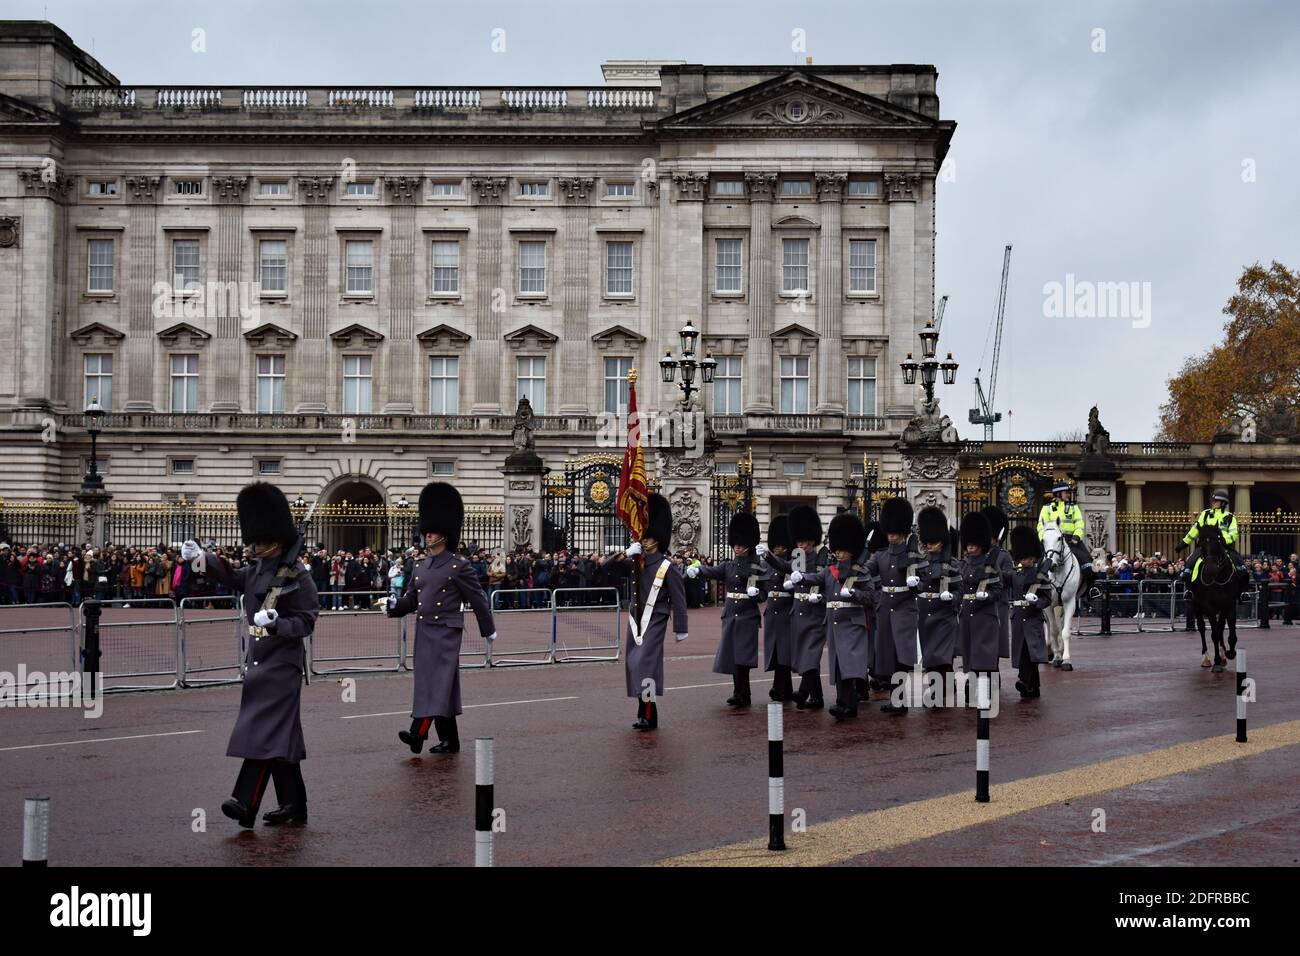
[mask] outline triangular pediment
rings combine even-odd
[[[801,72],[790,72],[667,117],[657,124],[661,131],[709,129],[715,131],[733,128],[738,131],[783,129],[789,132],[804,128],[817,130],[879,128],[930,130],[939,127],[939,121],[815,75]]]
[[[417,340],[427,345],[435,344],[444,339],[454,345],[460,345],[467,344],[471,339],[470,335],[443,322],[416,335]]]
[[[211,334],[189,323],[179,322],[157,333],[158,338],[166,345],[173,345],[183,337],[188,338],[190,343],[197,344],[211,339]]]
[[[614,325],[591,336],[592,342],[609,342],[614,341],[620,337],[631,342],[642,343],[646,341],[645,336],[621,325]]]
[[[355,340],[366,346],[375,346],[385,338],[383,334],[358,323],[354,323],[330,334],[330,339],[339,345],[349,346]]]
[[[244,338],[256,346],[270,342],[285,346],[290,344],[297,339],[297,335],[291,331],[275,324],[267,322],[256,328],[243,333]]]
[[[505,335],[505,341],[513,343],[520,343],[532,337],[541,342],[548,343],[554,343],[559,340],[557,336],[533,324],[528,324]]]
[[[99,337],[102,342],[115,343],[125,338],[125,334],[100,322],[92,322],[71,332],[69,337],[79,344],[89,344]]]
[[[812,328],[795,323],[791,323],[775,331],[771,334],[771,338],[776,339],[783,338],[794,335],[817,337],[817,332]]]

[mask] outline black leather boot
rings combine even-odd
[[[243,828],[253,828],[271,772],[270,761],[245,759],[241,766],[232,796],[223,802],[221,807],[223,814],[234,820]]]
[[[268,825],[279,825],[289,823],[307,823],[307,813],[305,784],[302,778],[300,764],[296,762],[277,761],[272,764],[271,770],[279,806],[263,815],[263,822]]]
[[[421,753],[428,734],[431,718],[426,717],[413,719],[410,731],[399,731],[399,740],[408,745],[412,753],[417,754]]]
[[[429,748],[429,753],[459,753],[460,745],[457,726],[455,717],[450,716],[446,717],[438,716],[433,718],[434,726],[439,739],[439,743]]]

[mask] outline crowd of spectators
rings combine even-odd
[[[1094,567],[1098,580],[1108,582],[1113,615],[1124,616],[1140,613],[1157,616],[1168,616],[1168,606],[1159,599],[1143,601],[1140,610],[1136,599],[1141,581],[1141,591],[1156,594],[1167,593],[1185,566],[1184,557],[1176,555],[1173,559],[1157,551],[1148,556],[1138,552],[1130,556],[1122,552],[1108,553],[1094,558]],[[1260,554],[1244,559],[1259,592],[1268,592],[1270,605],[1280,607],[1285,624],[1300,616],[1297,585],[1300,574],[1300,556],[1293,551],[1288,558]],[[1090,603],[1095,605],[1095,595]]]

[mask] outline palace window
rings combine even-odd
[[[848,357],[848,415],[874,415],[876,411],[876,361],[874,357]]]
[[[876,240],[849,240],[849,292],[854,293],[876,293]]]
[[[432,287],[434,294],[452,295],[459,294],[459,272],[460,242],[453,240],[437,240],[432,243],[433,270]]]
[[[606,184],[606,197],[630,197],[634,196],[634,183],[630,182],[611,182]]]
[[[87,252],[88,271],[87,292],[112,292],[114,288],[114,250],[115,240],[111,238],[88,239]]]
[[[435,415],[453,415],[458,413],[459,372],[458,357],[432,356],[430,360],[430,400],[429,413]]]
[[[263,355],[256,358],[256,411],[260,414],[282,413],[284,409],[285,355]]]
[[[718,196],[743,197],[745,193],[743,180],[739,178],[715,178],[712,180],[713,188],[713,195]]]
[[[633,243],[629,241],[615,241],[606,243],[606,293],[611,296],[631,296],[633,292]]]
[[[741,259],[742,253],[742,240],[737,238],[721,238],[716,240],[715,287],[714,291],[718,293],[740,293],[742,289]]]
[[[876,197],[880,196],[880,182],[875,179],[850,179],[848,185],[848,195],[855,198]]]
[[[116,196],[118,193],[116,180],[109,180],[107,181],[92,181],[88,183],[87,194],[91,196]]]
[[[809,239],[783,239],[782,244],[782,292],[807,292],[809,288]]]
[[[713,389],[714,401],[714,415],[735,415],[741,413],[742,358],[738,356],[718,356]]]
[[[367,414],[371,413],[372,379],[372,356],[343,356],[343,414]]]
[[[533,197],[544,198],[549,196],[549,183],[545,181],[539,182],[524,182],[520,183],[520,196]]]
[[[806,473],[806,463],[801,461],[797,462],[793,461],[785,461],[782,466],[782,472],[784,477],[803,477]]]
[[[452,198],[459,198],[463,195],[461,189],[461,184],[458,182],[435,182],[431,184],[431,193],[433,197]]]
[[[190,458],[177,458],[171,460],[171,473],[177,475],[192,475],[194,472],[194,459]],[[178,539],[183,540],[193,535],[185,534],[180,534]],[[178,537],[174,533],[173,537]]]
[[[528,398],[535,415],[545,415],[545,357],[518,357],[517,362],[517,394],[519,398]]]
[[[112,409],[112,372],[113,356],[109,354],[88,354],[84,356],[83,373],[84,377],[83,408],[95,401],[107,411]]]
[[[604,409],[607,413],[620,414],[626,413],[629,405],[629,387],[627,376],[632,367],[632,358],[604,358]]]
[[[178,179],[174,181],[174,194],[186,196],[201,196],[203,192],[203,179]]]
[[[287,240],[262,240],[259,245],[260,292],[287,293]]]
[[[783,196],[810,196],[812,192],[812,184],[810,179],[802,178],[796,179],[786,179],[781,182],[781,192]]]
[[[519,294],[546,294],[546,243],[542,241],[520,241],[519,246]]]
[[[345,195],[357,197],[372,197],[376,195],[376,185],[374,181],[367,181],[365,182],[351,182],[346,185]]]
[[[281,461],[278,459],[259,459],[257,463],[258,471],[258,475],[262,477],[277,476],[281,474]]]
[[[780,359],[780,384],[779,411],[783,414],[807,414],[809,406],[809,358],[805,356],[785,356]]]
[[[192,413],[198,411],[198,354],[175,354],[170,357],[170,411],[174,413]]]
[[[178,239],[173,241],[173,261],[174,291],[181,293],[192,293],[201,288],[201,276],[200,243],[198,239]]]
[[[349,240],[345,242],[346,264],[346,293],[359,295],[373,294],[374,248],[373,240]]]
[[[270,196],[289,196],[289,184],[286,182],[261,182],[259,185],[259,191],[261,195]]]
[[[455,462],[444,460],[433,460],[430,462],[431,470],[432,477],[453,477],[455,473]]]

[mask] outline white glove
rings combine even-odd
[[[260,610],[255,613],[254,618],[254,625],[261,627],[267,627],[273,625],[278,619],[278,612],[273,608],[269,610]]]
[[[979,600],[985,600],[989,598],[988,592],[984,591],[977,591],[975,597]]]
[[[822,595],[817,592],[813,592],[809,594],[807,599],[809,603],[819,603],[822,599]]]
[[[796,583],[792,580],[787,579],[782,585],[782,588],[786,590],[793,590]]]
[[[679,633],[675,635],[675,640],[679,643],[687,640],[688,634],[686,633]]]
[[[693,579],[699,575],[699,565],[695,564],[687,565],[686,572],[687,577]]]
[[[756,554],[760,557],[765,557],[769,554],[769,550],[766,545],[760,542],[755,548]]]
[[[1030,592],[1025,595],[1025,600],[1032,604],[1036,604],[1038,600],[1037,594]]]
[[[633,542],[624,552],[627,557],[632,558],[642,554],[642,548],[639,542]]]
[[[181,547],[181,558],[185,561],[190,561],[198,557],[202,551],[199,546],[194,540],[186,540]]]
[[[490,643],[495,641],[497,637],[497,632],[493,631],[490,635],[486,635],[485,640]]]
[[[751,586],[746,588],[746,593],[748,597],[753,598],[757,597],[759,594],[759,588]]]
[[[840,597],[850,597],[852,593],[850,587],[845,586],[840,589]]]
[[[942,591],[939,596],[941,601],[950,602],[955,598],[951,591]]]
[[[920,583],[920,578],[914,575],[912,575],[907,577],[906,582],[907,587],[917,587]]]
[[[395,610],[397,603],[397,598],[391,594],[387,599],[386,604],[386,610],[389,614]]]
[[[797,570],[792,572],[789,579],[790,584],[793,585],[798,584],[802,580],[803,576],[800,571]]]

